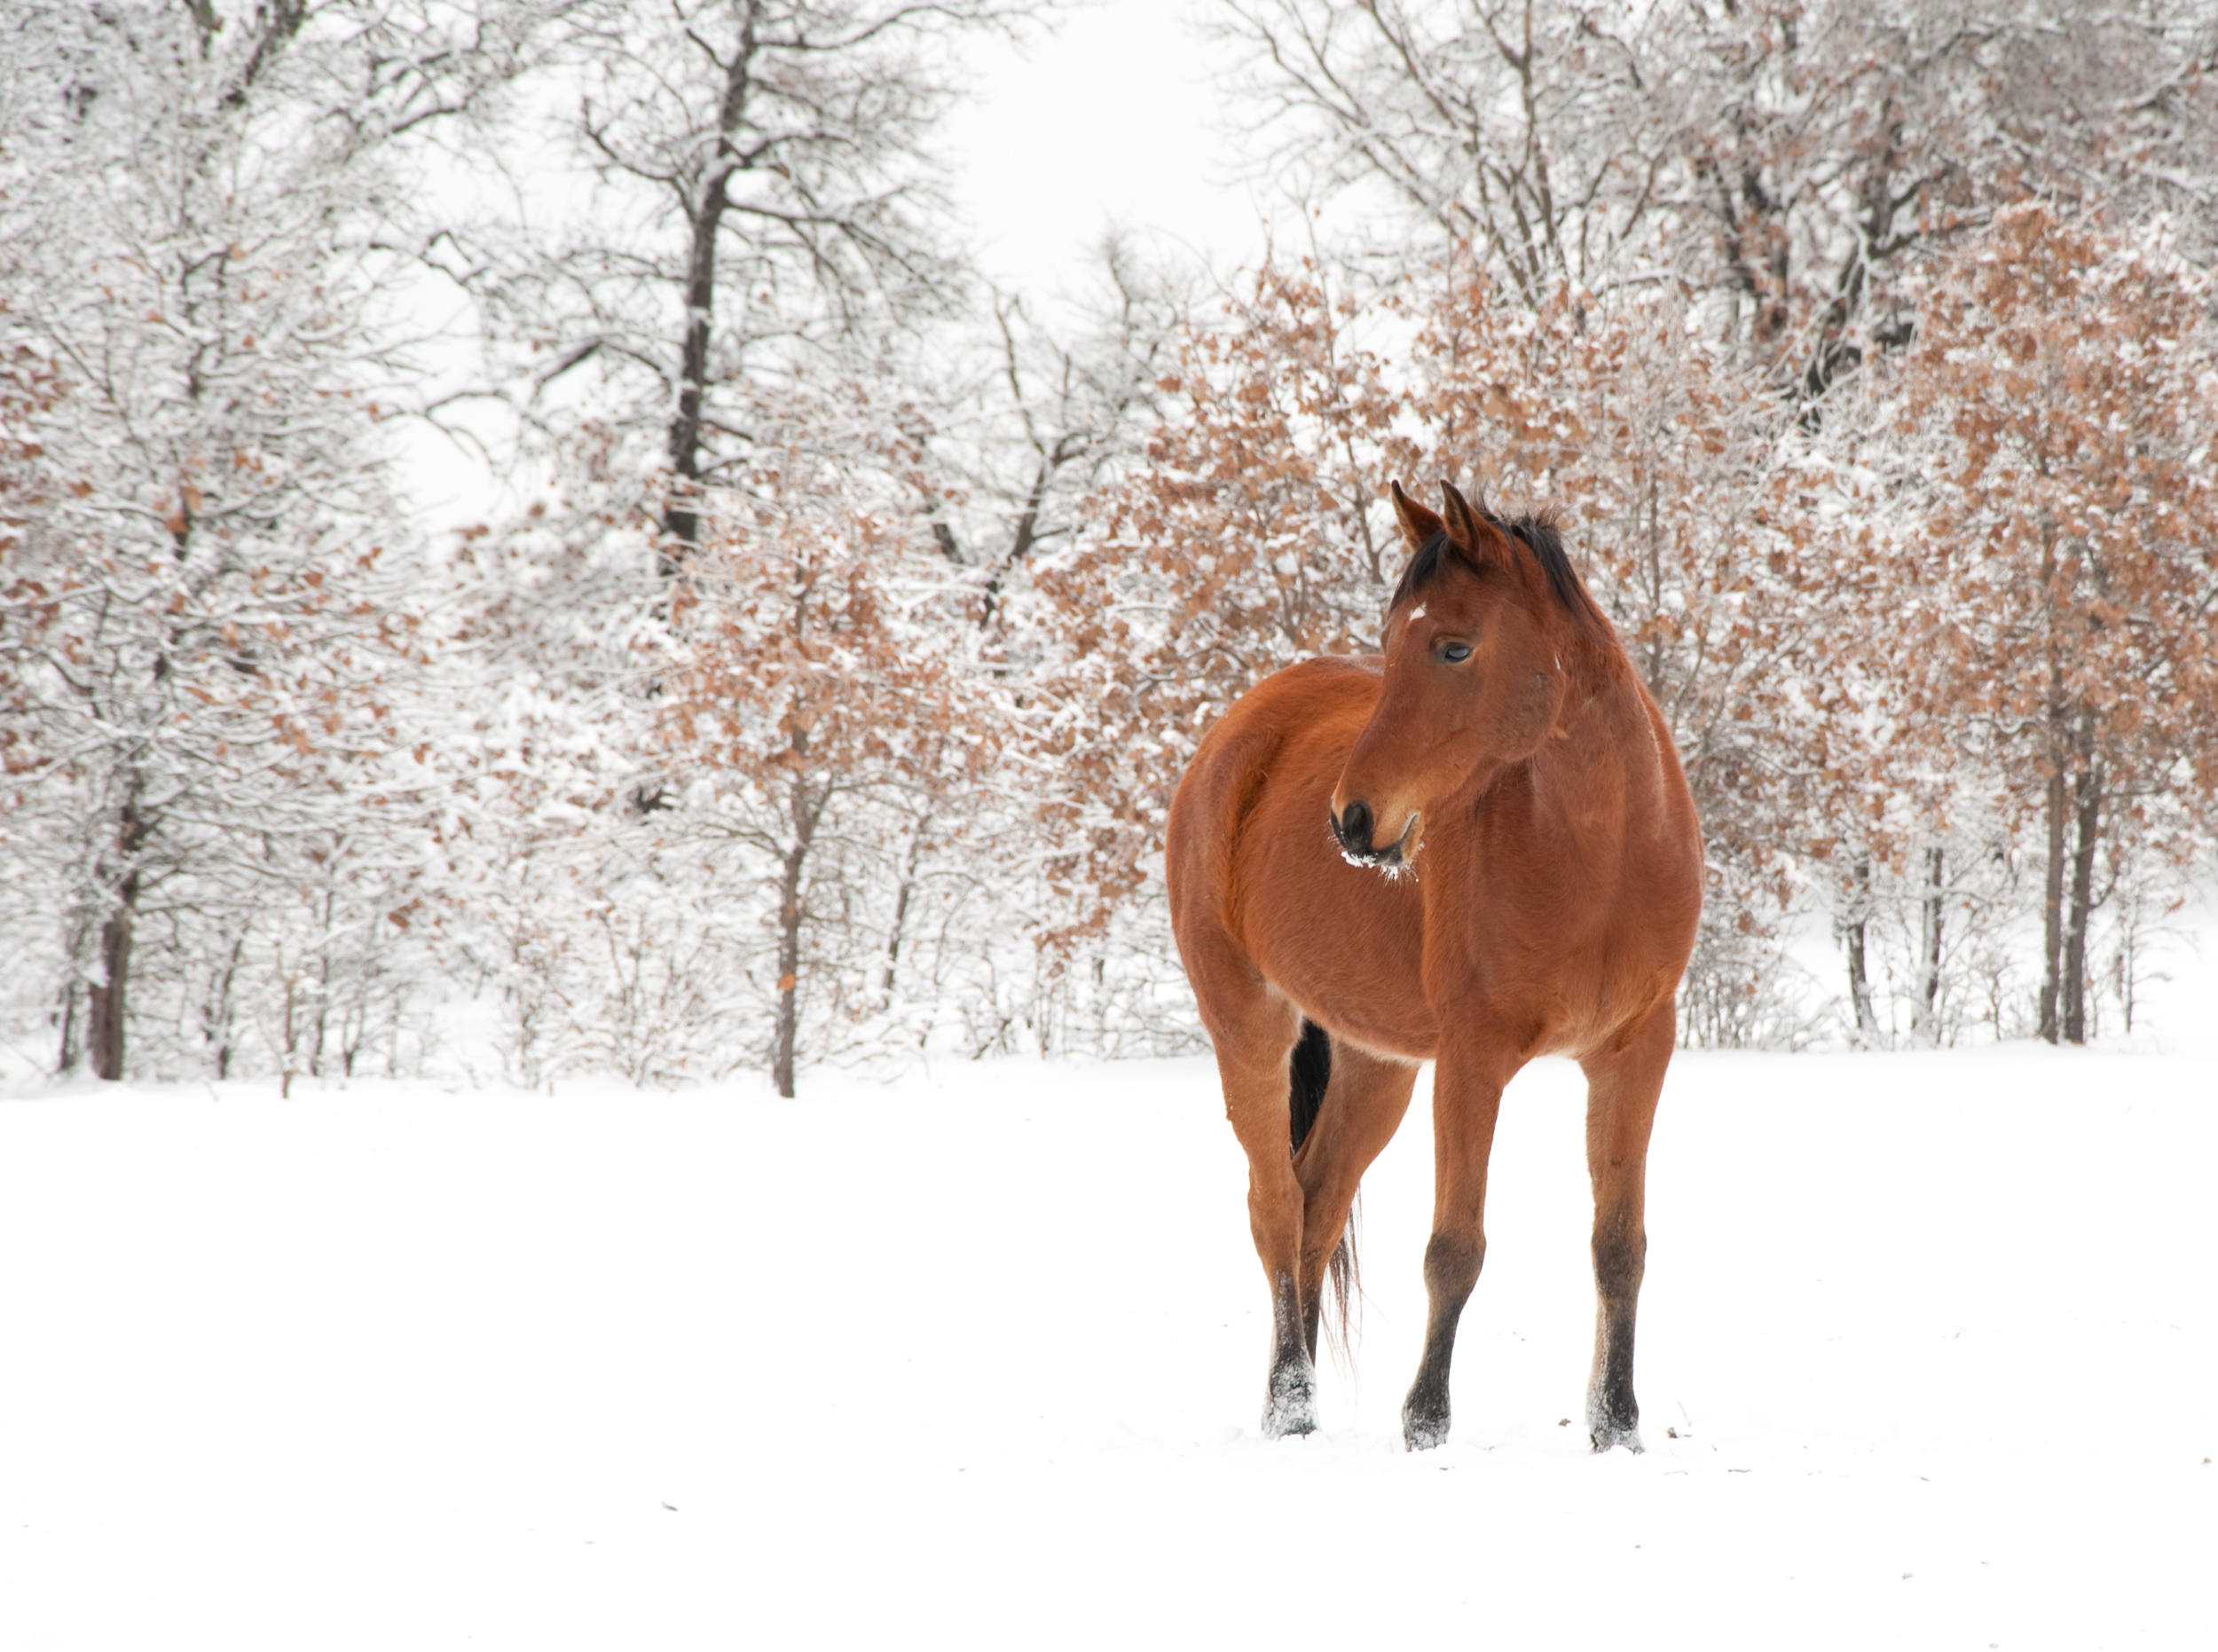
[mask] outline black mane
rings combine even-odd
[[[1571,565],[1554,520],[1546,514],[1524,513],[1513,519],[1501,517],[1482,504],[1473,508],[1480,519],[1530,550],[1564,609],[1583,624],[1591,625],[1601,614]],[[1444,556],[1459,554],[1443,530],[1431,534],[1416,548],[1388,603],[1388,611],[1424,588],[1438,575]]]

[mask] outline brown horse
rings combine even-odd
[[[1250,1225],[1272,1296],[1273,1342],[1262,1428],[1270,1436],[1312,1431],[1320,1295],[1328,1263],[1342,1264],[1348,1217],[1361,1176],[1401,1123],[1420,1062],[1435,1059],[1435,1212],[1423,1264],[1430,1310],[1421,1362],[1402,1414],[1410,1449],[1436,1446],[1450,1428],[1450,1365],[1458,1318],[1482,1269],[1487,1169],[1503,1087],[1534,1056],[1566,1051],[1585,1069],[1599,1322],[1585,1415],[1593,1448],[1640,1447],[1632,1372],[1635,1310],[1645,1260],[1644,1176],[1652,1120],[1675,1037],[1675,994],[1696,933],[1704,864],[1693,804],[1663,717],[1545,521],[1503,521],[1447,487],[1444,518],[1410,500],[1396,484],[1393,504],[1413,555],[1388,609],[1383,657],[1317,657],[1274,674],[1236,704],[1203,739],[1169,813],[1167,858],[1174,930],[1217,1058],[1229,1118],[1249,1160]]]

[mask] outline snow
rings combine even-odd
[[[1932,1054],[1679,1057],[1657,1127],[1639,1369],[1647,1453],[1591,1457],[1577,1425],[1593,1326],[1577,1070],[1542,1062],[1511,1089],[1495,1155],[1487,1269],[1464,1320],[1448,1444],[1405,1454],[1396,1414],[1417,1359],[1430,1179],[1427,1092],[1365,1185],[1359,1375],[1320,1372],[1321,1434],[1273,1444],[1258,1437],[1270,1305],[1245,1228],[1244,1172],[1206,1062],[948,1065],[887,1083],[818,1071],[789,1104],[751,1084],[667,1095],[582,1086],[551,1095],[433,1085],[67,1087],[0,1103],[0,1612],[9,1648],[865,1646],[940,1638],[980,1646],[1255,1645],[1276,1632],[1380,1647],[1420,1630],[1507,1647],[2075,1648],[2212,1644],[2218,1433],[2208,1396],[2218,1330],[2208,1168],[2218,1153],[2218,1056],[2006,1048]]]

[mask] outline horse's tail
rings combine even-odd
[[[1291,1151],[1297,1153],[1320,1113],[1329,1083],[1332,1066],[1331,1039],[1325,1028],[1304,1019],[1301,1039],[1292,1053],[1289,1106]],[[1352,1204],[1342,1234],[1327,1263],[1326,1275],[1332,1287],[1332,1313],[1320,1316],[1325,1339],[1337,1357],[1344,1357],[1349,1346],[1350,1306],[1358,1299],[1360,1287],[1357,1234],[1358,1207]]]

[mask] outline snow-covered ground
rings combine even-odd
[[[1283,1635],[1388,1647],[1418,1629],[1500,1647],[2190,1647],[2218,1637],[2213,1163],[2218,1163],[2218,1055],[2000,1050],[1915,1056],[1681,1056],[1658,1125],[1639,1360],[1648,1453],[1591,1458],[1576,1421],[1592,1330],[1577,1071],[1544,1062],[1510,1091],[1495,1163],[1487,1270],[1463,1325],[1448,1446],[1405,1455],[1395,1419],[1417,1354],[1430,1167],[1425,1096],[1365,1188],[1359,1376],[1325,1373],[1319,1436],[1260,1440],[1266,1304],[1243,1216],[1244,1172],[1205,1063],[948,1066],[887,1085],[818,1073],[796,1104],[744,1087],[665,1097],[611,1088],[547,1095],[361,1083],[347,1090],[74,1086],[0,1102],[0,1643],[10,1648],[876,1646],[1256,1645]]]

